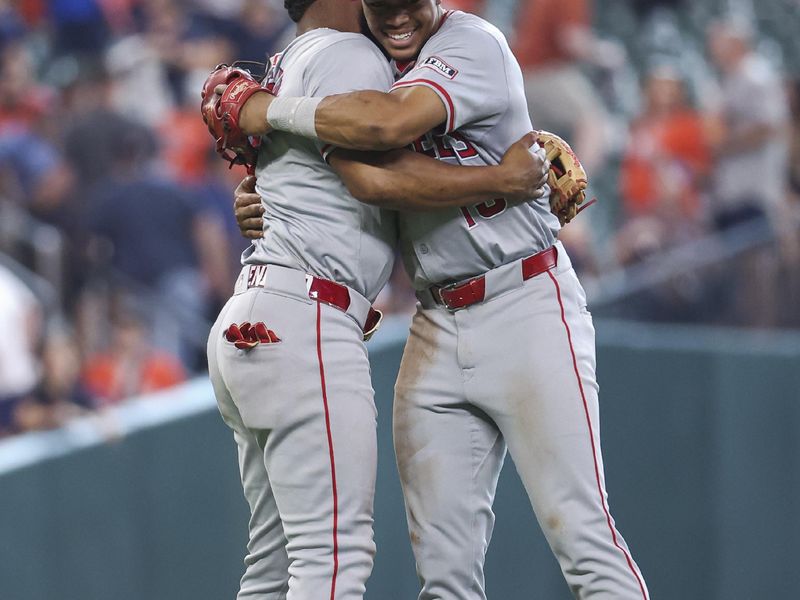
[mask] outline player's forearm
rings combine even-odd
[[[396,97],[385,93],[373,91],[361,91],[352,93],[330,96],[324,99],[318,106],[315,117],[315,123],[318,139],[341,147],[359,150],[387,150],[401,147],[408,144],[424,132],[417,133],[403,130],[403,124],[400,116],[402,109]]]
[[[503,171],[499,166],[477,167],[465,167],[444,163],[403,149],[384,153],[368,153],[337,150],[331,158],[331,163],[340,175],[353,196],[365,203],[398,210],[431,210],[475,204],[503,196],[505,191]]]
[[[316,138],[324,142],[343,148],[358,150],[387,150],[407,145],[428,130],[415,131],[415,126],[407,119],[397,96],[375,91],[367,90],[329,96],[323,99],[301,98],[272,98],[266,111],[267,121],[272,128]]]

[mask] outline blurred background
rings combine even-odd
[[[208,329],[231,292],[244,242],[231,215],[232,191],[244,173],[218,159],[198,112],[200,85],[215,64],[240,59],[263,61],[293,38],[293,27],[280,2],[268,0],[0,0],[0,445],[0,598],[233,598],[244,552],[246,512],[235,468],[235,447],[217,414],[203,364]],[[584,161],[597,202],[560,233],[582,280],[596,321],[607,478],[616,515],[656,599],[753,599],[800,597],[800,575],[791,560],[800,544],[800,521],[792,507],[800,481],[800,0],[444,0],[445,6],[479,13],[505,31],[522,66],[534,126],[565,136]],[[416,588],[391,453],[389,413],[393,380],[415,299],[399,266],[378,302],[393,317],[370,345],[382,436],[376,531],[379,552],[369,598],[413,598]],[[498,497],[498,529],[488,560],[488,587],[494,598],[564,598],[566,592],[510,465]]]

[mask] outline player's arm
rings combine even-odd
[[[398,210],[429,210],[470,205],[502,197],[514,203],[542,196],[547,176],[547,167],[543,152],[531,153],[529,149],[534,144],[534,134],[527,134],[507,150],[500,164],[492,166],[463,166],[453,165],[407,150],[401,149],[384,152],[368,152],[338,149],[329,156],[329,162],[355,198],[365,203]]]
[[[359,150],[385,150],[403,147],[447,120],[447,111],[441,98],[432,90],[422,85],[396,89],[389,93],[367,90],[327,96],[323,98],[277,98],[267,93],[257,93],[246,102],[241,112],[240,127],[250,136],[265,135],[274,128],[318,139],[338,147]]]
[[[315,111],[315,128],[318,138],[339,147],[366,150],[384,150],[404,147],[446,121],[447,114],[444,104],[438,95],[428,87],[418,86],[397,89],[389,93],[366,91],[325,97]]]

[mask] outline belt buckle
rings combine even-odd
[[[458,308],[454,308],[445,298],[444,294],[450,292],[466,284],[460,283],[454,283],[446,286],[442,286],[437,288],[436,292],[439,300],[442,306],[451,311],[459,310]]]
[[[465,289],[472,293],[476,285],[478,285],[482,277],[482,275],[471,279],[465,282],[456,283],[440,288],[439,295],[443,305],[450,311],[455,311],[460,310],[474,303],[471,299],[467,302],[459,306],[454,306],[449,302],[444,299],[443,293],[448,292],[453,292],[458,289]]]
[[[446,288],[441,286],[434,286],[432,292],[435,301],[439,304],[449,309],[448,305],[443,296],[442,293]]]

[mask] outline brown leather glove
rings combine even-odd
[[[550,201],[551,212],[558,217],[562,226],[569,222],[582,210],[591,205],[594,201],[581,207],[586,198],[585,190],[588,184],[587,175],[578,158],[567,142],[555,134],[545,131],[537,131],[536,140],[545,150],[547,159],[550,163],[550,171],[548,177],[548,184],[551,188]]]

